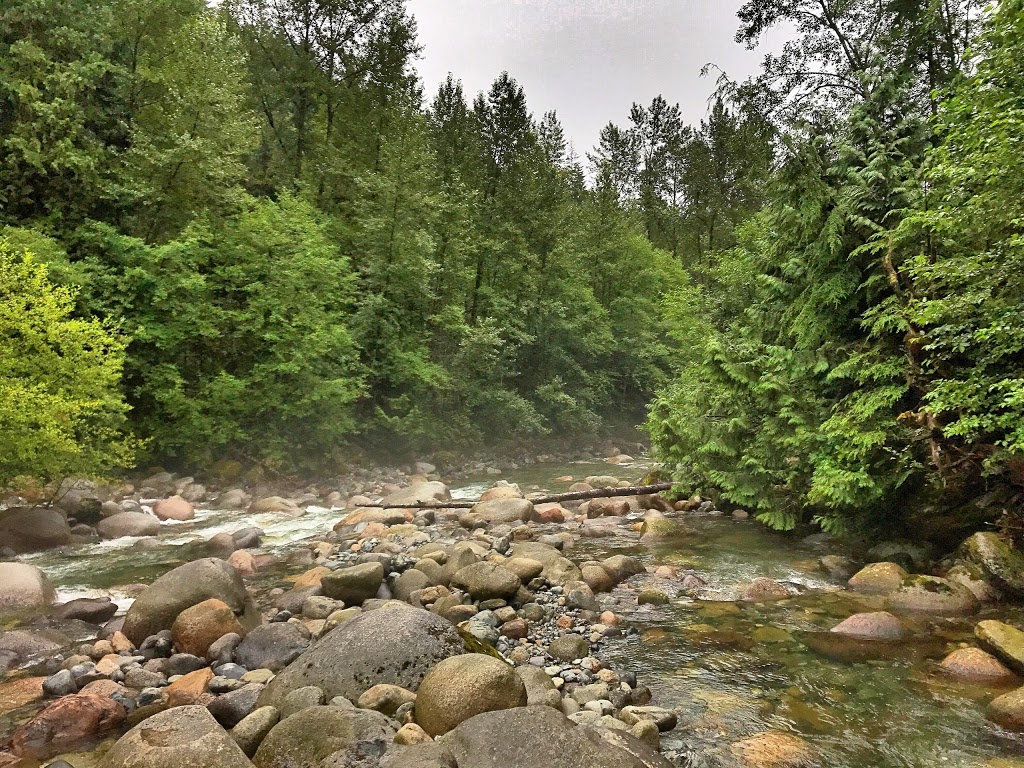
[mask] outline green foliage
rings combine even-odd
[[[127,409],[120,390],[125,341],[117,330],[94,319],[79,319],[71,316],[76,293],[70,288],[54,286],[48,279],[46,265],[4,239],[0,240],[0,431],[5,449],[0,456],[0,486],[21,475],[53,480],[68,474],[95,474],[131,464],[134,445],[125,435]]]

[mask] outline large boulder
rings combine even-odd
[[[521,498],[498,498],[488,501],[483,501],[474,505],[471,510],[473,514],[477,515],[488,523],[496,525],[501,524],[522,522],[531,518],[534,508],[532,502]]]
[[[987,715],[991,720],[1007,730],[1018,732],[1024,732],[1024,686],[994,699],[988,706]]]
[[[513,667],[505,662],[487,655],[472,653],[453,657],[440,662],[426,675],[418,690],[415,708],[415,720],[431,737],[446,733],[463,722],[480,713],[526,706],[527,692],[524,683]]]
[[[977,565],[988,579],[998,588],[1020,595],[1024,595],[1024,555],[995,533],[989,532],[978,532],[967,539],[961,546],[961,552],[965,559]]]
[[[172,625],[172,634],[174,645],[180,653],[185,653],[200,657],[205,657],[210,646],[224,635],[234,633],[242,636],[247,632],[239,622],[233,610],[224,602],[214,597],[187,608],[179,613]]]
[[[255,500],[250,504],[248,512],[253,513],[281,513],[296,517],[300,516],[304,514],[304,510],[293,501],[279,496],[270,496]]]
[[[457,571],[451,578],[451,586],[462,589],[470,594],[473,598],[481,600],[496,599],[508,599],[515,595],[521,586],[521,581],[515,573],[497,564],[485,561],[469,565]]]
[[[903,581],[908,575],[907,571],[897,564],[889,562],[876,562],[866,566],[849,579],[848,585],[852,590],[869,594],[888,594],[899,589]]]
[[[382,755],[393,739],[395,731],[385,716],[375,711],[352,709],[330,706],[314,706],[305,708],[282,720],[272,728],[258,749],[252,761],[257,768],[353,768],[367,764],[358,760],[360,755]]]
[[[343,601],[347,606],[359,605],[366,600],[373,598],[380,588],[384,577],[384,569],[380,562],[372,562],[339,569],[322,576],[321,581],[321,587],[324,595],[330,598]]]
[[[432,613],[399,603],[394,603],[359,615],[334,629],[280,673],[267,687],[260,698],[259,706],[273,705],[279,708],[290,691],[307,686],[316,686],[324,690],[328,700],[340,695],[355,702],[364,691],[376,684],[383,683],[397,685],[415,692],[426,674],[436,663],[465,651],[464,641],[450,622]]]
[[[995,657],[978,648],[972,647],[958,649],[949,654],[941,663],[940,667],[947,674],[956,678],[986,683],[1004,683],[1015,679],[1015,674]]]
[[[597,729],[577,725],[549,706],[529,706],[484,713],[471,718],[440,738],[440,743],[453,754],[460,768],[549,768],[556,765],[560,768],[670,768],[671,764],[649,747],[624,734],[616,734],[614,741],[605,739]]]
[[[11,746],[14,753],[22,758],[42,760],[73,748],[80,748],[85,740],[102,738],[124,721],[127,713],[121,704],[106,696],[92,693],[77,693],[59,698],[19,728],[11,739]]]
[[[158,713],[138,724],[117,741],[99,764],[99,768],[181,768],[188,765],[197,768],[252,768],[250,761],[232,738],[216,721],[206,708],[201,706],[181,706]]]
[[[250,632],[235,649],[234,654],[235,661],[248,669],[269,669],[276,672],[284,668],[302,654],[309,646],[309,633],[295,624],[278,622],[259,626]]]
[[[885,611],[877,612],[854,614],[831,629],[831,632],[846,635],[863,638],[881,640],[901,640],[906,633],[906,628],[898,618]]]
[[[0,544],[20,553],[47,549],[71,543],[71,530],[63,514],[56,510],[41,507],[29,508],[17,507],[0,511]]]
[[[169,498],[158,501],[153,506],[153,513],[161,521],[169,520],[180,521],[185,521],[190,520],[195,516],[194,505],[179,495],[176,495]]]
[[[0,562],[0,612],[28,610],[41,608],[51,604],[55,596],[54,588],[45,574],[39,568],[25,563],[11,562]]]
[[[564,557],[559,550],[554,547],[538,542],[525,541],[515,543],[508,554],[512,557],[519,557],[539,561],[544,565],[542,576],[552,584],[565,586],[569,582],[582,580],[582,574],[579,568],[570,560]]]
[[[449,500],[451,497],[447,486],[440,482],[433,481],[420,483],[393,493],[384,498],[384,505],[393,508],[398,508],[410,504],[415,505],[435,501]]]
[[[178,614],[192,606],[212,598],[219,599],[228,605],[235,614],[244,629],[251,630],[259,624],[259,614],[247,592],[241,577],[234,568],[224,561],[216,558],[204,558],[178,567],[160,577],[137,598],[126,615],[122,632],[137,646],[150,635],[171,627]]]
[[[925,613],[946,616],[967,615],[977,610],[979,605],[976,597],[968,588],[959,583],[937,577],[914,574],[906,577],[899,588],[886,597],[886,607],[897,612]]]
[[[983,648],[994,655],[1016,673],[1024,675],[1024,632],[1012,626],[996,620],[986,620],[978,623],[975,628],[975,636]]]
[[[154,516],[141,512],[123,512],[103,519],[96,526],[100,536],[105,539],[112,539],[129,536],[138,537],[153,536],[160,532],[160,521]]]

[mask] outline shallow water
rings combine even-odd
[[[669,543],[642,548],[637,533],[624,530],[612,538],[584,539],[568,554],[577,561],[620,553],[635,554],[649,565],[670,565],[696,573],[709,585],[700,602],[680,596],[665,606],[636,606],[634,586],[619,587],[610,597],[614,610],[639,632],[609,642],[600,654],[614,669],[631,670],[654,691],[654,704],[678,710],[679,727],[663,737],[663,746],[686,755],[689,766],[712,765],[715,751],[744,736],[770,729],[797,733],[812,744],[826,768],[1015,768],[1024,768],[1024,742],[987,722],[983,708],[999,690],[956,683],[942,676],[936,662],[962,642],[969,642],[976,617],[969,619],[918,619],[910,622],[912,638],[863,662],[842,661],[811,650],[808,643],[852,613],[880,608],[872,599],[851,595],[815,568],[816,559],[830,551],[769,531],[758,523],[717,516],[687,516],[690,533]],[[212,535],[255,524],[267,533],[260,551],[281,552],[297,541],[330,529],[343,512],[313,507],[301,518],[202,510],[194,521],[169,527],[152,547],[127,538],[25,557],[48,573],[59,587],[60,598],[109,593],[125,607],[131,602],[120,586],[149,581],[174,566],[204,554],[203,545]],[[525,492],[539,487],[555,493],[568,490],[569,481],[554,482],[559,476],[609,475],[636,482],[647,469],[643,464],[621,467],[592,463],[531,466],[495,477],[469,478],[451,492],[455,498],[473,499],[500,478],[519,483]],[[748,604],[735,602],[738,586],[762,575],[785,582],[799,594],[776,603]],[[643,584],[677,591],[678,581],[645,576]],[[1024,614],[1002,610],[1001,618],[1024,619]]]

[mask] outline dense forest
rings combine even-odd
[[[555,113],[534,115],[513,75],[501,73],[487,92],[467,95],[455,75],[429,95],[418,78],[416,25],[401,0],[234,0],[211,7],[199,0],[9,0],[0,9],[0,247],[0,482],[106,471],[144,461],[191,469],[225,457],[292,471],[331,466],[353,443],[401,451],[469,450],[492,441],[590,433],[615,420],[646,420],[656,453],[680,485],[756,511],[778,529],[812,519],[834,532],[903,512],[910,497],[959,499],[1024,482],[1024,1],[1004,0],[984,10],[977,0],[749,0],[739,12],[737,42],[754,46],[768,28],[789,24],[795,35],[749,82],[722,79],[703,122],[686,126],[678,108],[660,96],[602,131],[599,145],[581,157],[572,150]]]

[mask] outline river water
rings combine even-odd
[[[872,599],[850,594],[816,567],[817,558],[839,550],[771,532],[753,520],[691,515],[686,518],[689,534],[651,547],[640,546],[638,534],[627,529],[612,537],[582,540],[568,555],[577,561],[620,553],[636,555],[649,565],[670,565],[699,575],[709,586],[699,602],[680,596],[663,606],[636,605],[636,589],[621,585],[613,594],[614,608],[636,632],[608,642],[600,654],[615,669],[633,670],[654,692],[654,703],[678,711],[679,727],[663,737],[663,746],[682,755],[689,766],[709,765],[717,747],[763,730],[782,730],[800,735],[813,746],[825,768],[1024,768],[1024,742],[986,721],[983,708],[999,690],[955,682],[943,676],[936,662],[961,643],[970,643],[976,616],[968,619],[919,618],[908,621],[913,635],[895,647],[835,647],[833,636],[819,634],[853,613],[880,608]],[[107,594],[127,606],[132,583],[148,582],[172,567],[205,554],[202,544],[214,534],[256,524],[267,533],[260,551],[282,553],[301,540],[329,530],[342,513],[313,506],[303,518],[201,510],[195,520],[167,529],[154,547],[123,539],[26,557],[58,585],[60,599]],[[566,490],[560,476],[610,475],[637,481],[647,467],[585,463],[537,465],[506,473],[504,479],[531,489]],[[790,584],[799,594],[783,601],[755,604],[735,601],[738,586],[762,575]],[[475,498],[495,480],[477,477],[452,490],[456,498]],[[640,580],[674,594],[679,583],[647,575]],[[1009,621],[1024,619],[1019,611],[1000,609],[999,618]]]

